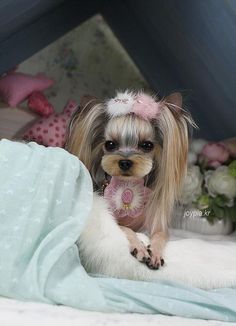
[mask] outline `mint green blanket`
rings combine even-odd
[[[222,289],[211,291],[205,291],[184,286],[180,284],[162,281],[156,282],[141,282],[101,277],[92,277],[87,274],[81,264],[75,243],[81,232],[92,205],[92,185],[90,177],[87,171],[77,158],[58,148],[46,148],[33,143],[25,144],[1,140],[0,145],[0,295],[19,299],[66,305],[81,309],[114,312],[161,313],[196,318],[213,319],[227,321],[236,321],[236,289]]]

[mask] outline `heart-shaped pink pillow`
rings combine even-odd
[[[59,114],[55,113],[47,117],[40,118],[32,127],[25,132],[22,138],[28,141],[34,141],[45,146],[64,147],[65,143],[65,136],[66,130],[72,114],[77,106],[76,102],[72,100],[69,100],[62,113]]]
[[[54,82],[53,80],[41,74],[34,76],[28,75],[23,73],[13,72],[0,78],[0,97],[11,107],[15,107],[24,100],[34,91],[41,91],[46,89],[51,86]]]

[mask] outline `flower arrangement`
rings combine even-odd
[[[218,219],[229,219],[234,222],[236,221],[236,139],[232,139],[224,142],[208,142],[201,139],[197,139],[192,142],[189,153],[189,168],[184,182],[180,199],[180,203],[185,206],[197,209],[201,211],[201,216],[206,218],[210,223],[214,223]]]

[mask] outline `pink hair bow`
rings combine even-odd
[[[118,92],[116,97],[111,99],[106,103],[109,115],[113,117],[132,113],[143,119],[148,120],[157,119],[161,111],[161,106],[160,102],[156,102],[154,98],[151,96],[142,92],[137,94],[130,92],[126,91],[122,93]]]

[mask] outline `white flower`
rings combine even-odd
[[[227,166],[220,166],[215,170],[207,171],[205,175],[206,186],[210,195],[214,197],[217,195],[224,195],[229,199],[233,199],[236,195],[236,178],[230,175],[229,171]]]
[[[197,161],[197,154],[195,152],[191,151],[189,151],[188,156],[188,164],[191,165],[195,164]]]
[[[186,177],[183,184],[180,199],[180,203],[186,205],[190,204],[195,201],[197,200],[201,193],[201,187],[203,179],[203,177],[198,166],[193,165],[188,168],[187,176]]]
[[[195,152],[193,153],[198,154],[203,150],[201,149],[205,146],[204,145],[208,143],[206,140],[202,139],[194,139],[191,144],[190,147],[191,152]]]

